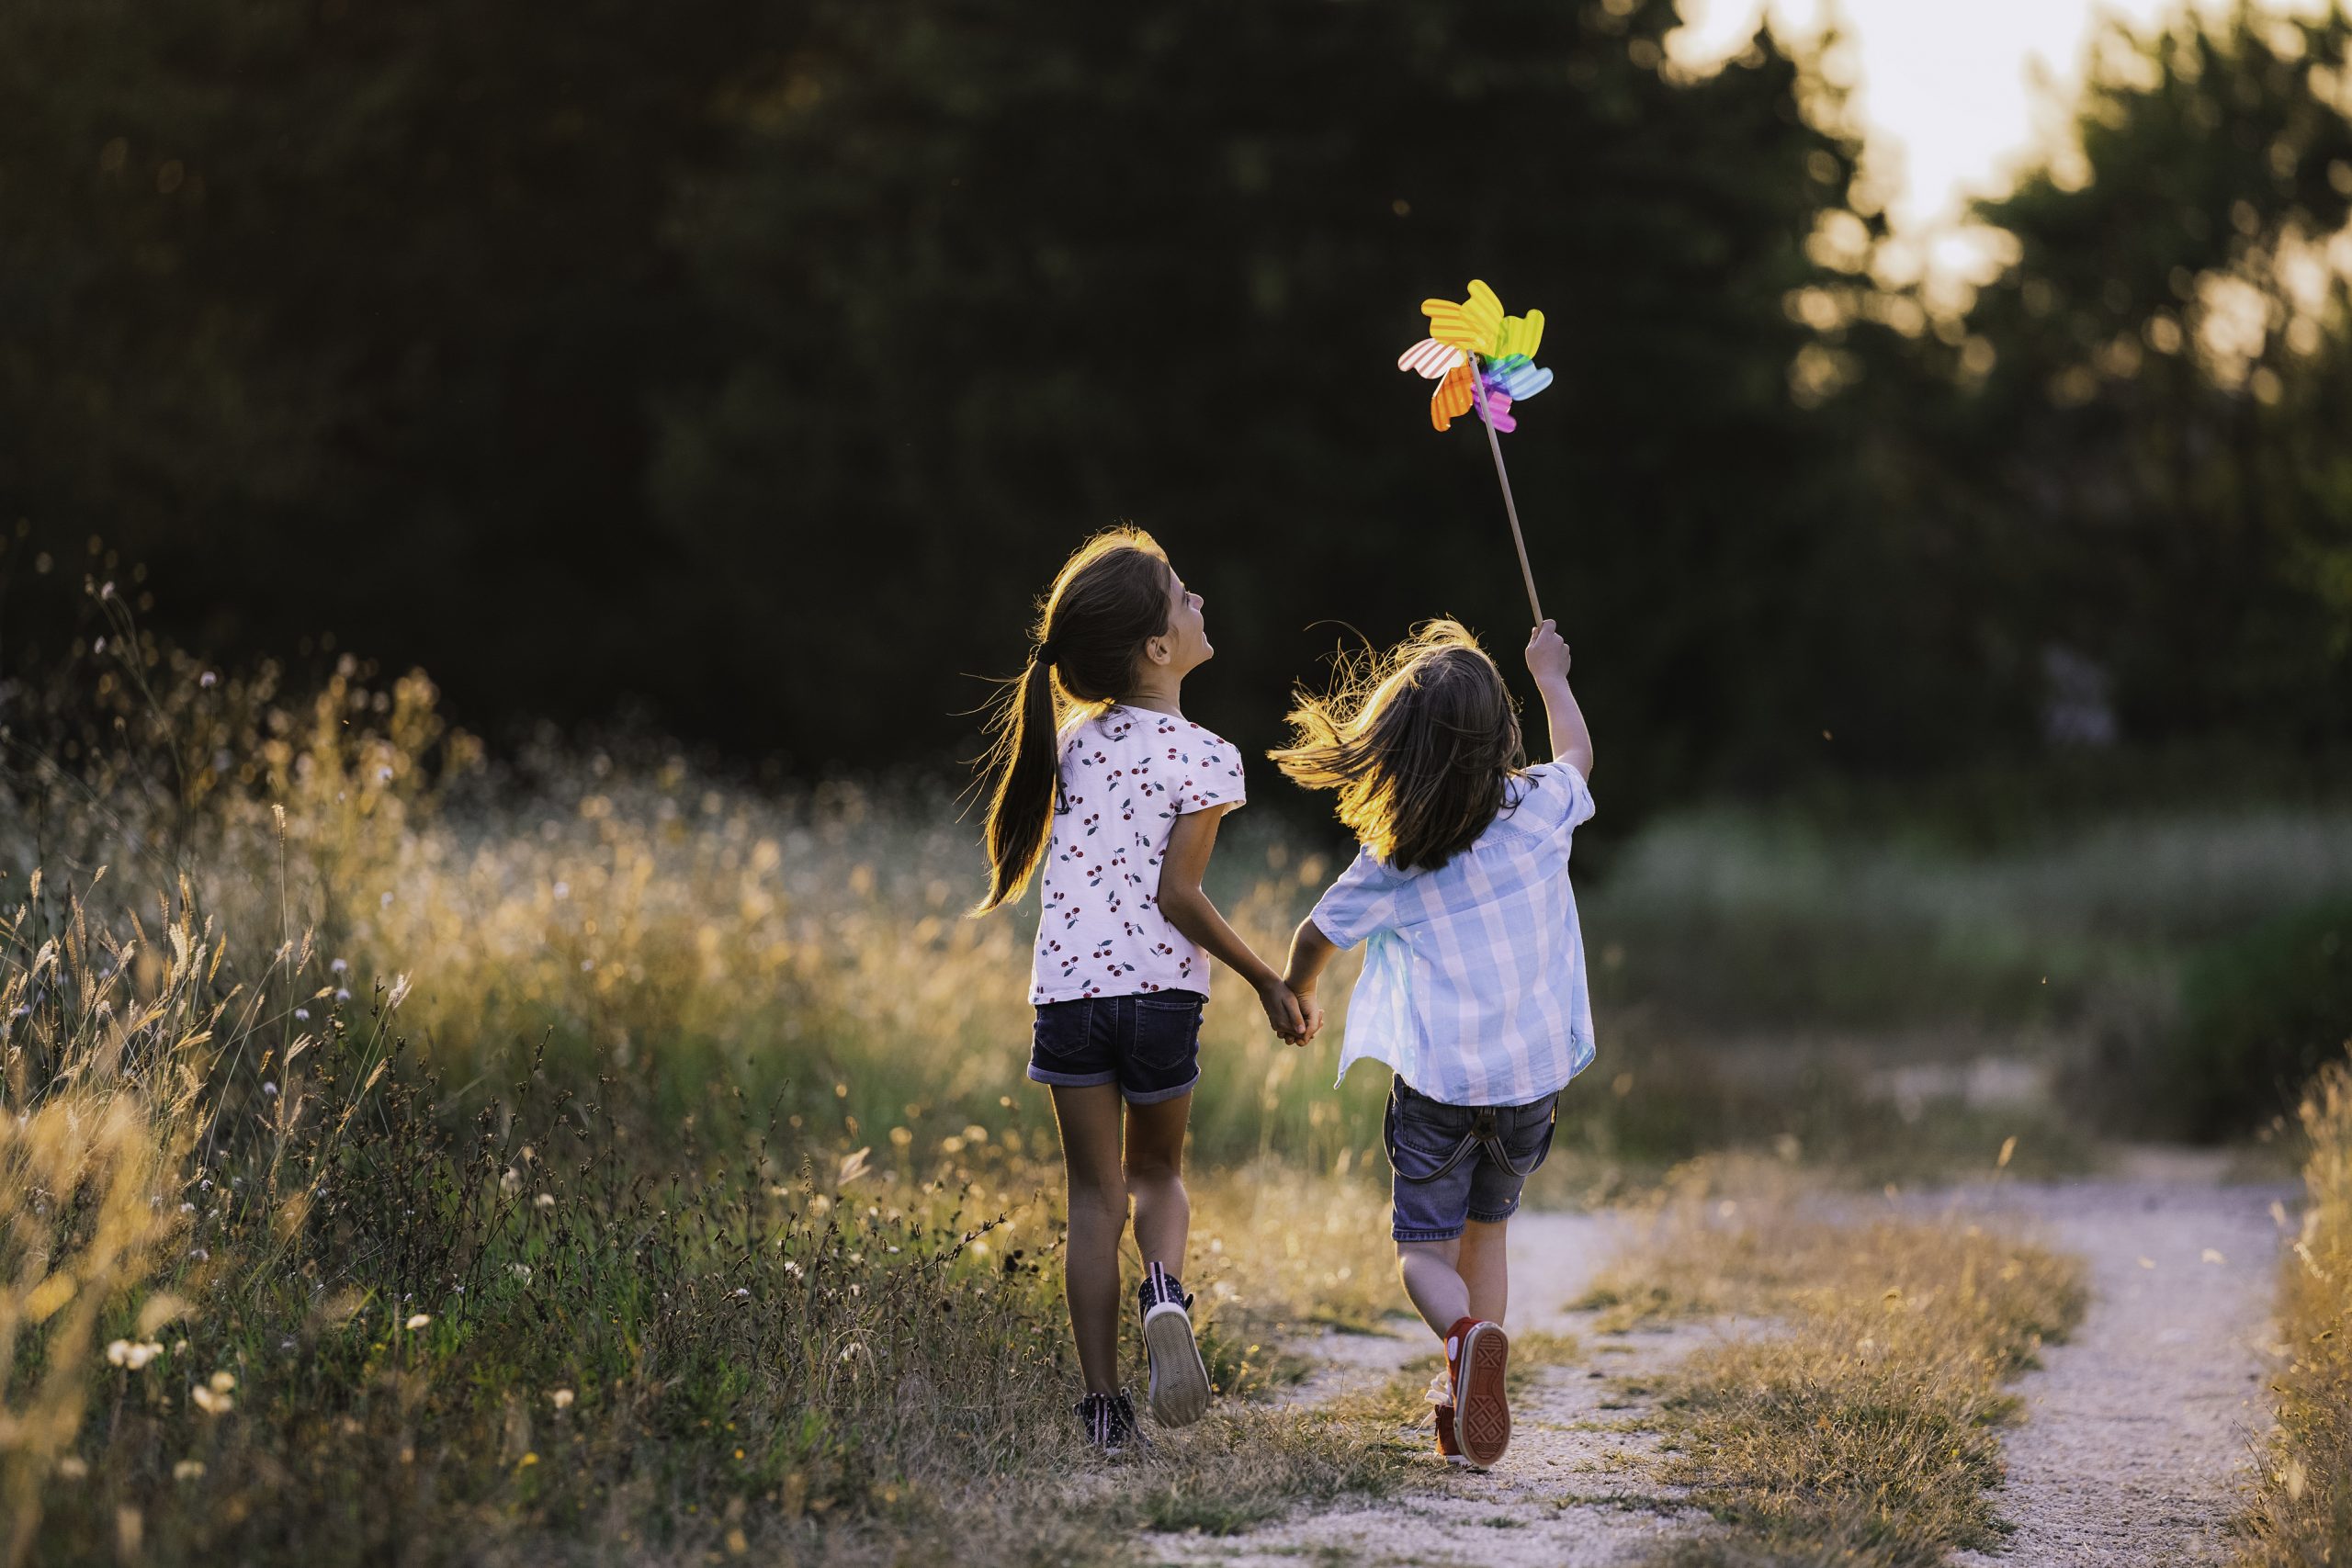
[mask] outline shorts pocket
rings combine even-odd
[[[1172,1075],[1187,1070],[1197,1055],[1198,1040],[1204,1010],[1204,998],[1187,994],[1166,996],[1139,996],[1133,998],[1136,1026],[1126,1057],[1136,1068],[1152,1075]]]
[[[1430,1101],[1404,1102],[1392,1092],[1385,1112],[1383,1142],[1391,1168],[1400,1180],[1417,1183],[1433,1180],[1456,1156],[1467,1134],[1467,1126],[1456,1127],[1428,1115],[1419,1108]]]
[[[1547,1158],[1556,1126],[1556,1096],[1538,1106],[1527,1107],[1524,1120],[1502,1140],[1511,1171],[1521,1177],[1531,1173]]]
[[[1033,1032],[1033,1063],[1040,1067],[1069,1074],[1089,1073],[1108,1066],[1100,1053],[1090,1050],[1092,1002],[1085,998],[1041,1005],[1036,1010]]]

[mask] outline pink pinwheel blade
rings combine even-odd
[[[1396,363],[1399,369],[1411,370],[1428,379],[1439,379],[1454,367],[1466,362],[1467,351],[1430,337],[1421,341],[1400,355]]]

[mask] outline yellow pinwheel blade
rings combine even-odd
[[[1524,317],[1504,317],[1500,322],[1492,354],[1495,357],[1505,358],[1515,355],[1534,356],[1541,342],[1544,321],[1540,310],[1530,310]]]
[[[1433,299],[1424,300],[1421,309],[1430,321],[1430,335],[1437,341],[1482,355],[1491,355],[1504,318],[1502,304],[1492,289],[1481,280],[1471,281],[1466,302]]]

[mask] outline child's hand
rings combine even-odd
[[[1258,987],[1258,995],[1274,1032],[1288,1043],[1302,1043],[1307,1035],[1307,1021],[1306,1010],[1289,986],[1278,976],[1271,976]]]
[[[1316,982],[1311,980],[1302,982],[1294,976],[1284,976],[1284,982],[1300,1006],[1305,1021],[1302,1032],[1295,1037],[1286,1037],[1289,1043],[1299,1047],[1310,1043],[1319,1032],[1323,1021],[1323,1011],[1316,1000]]]
[[[1525,654],[1527,667],[1539,682],[1548,680],[1566,681],[1571,665],[1570,649],[1557,632],[1555,620],[1547,618],[1532,632]]]

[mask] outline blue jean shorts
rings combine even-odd
[[[1174,1099],[1191,1090],[1199,1078],[1198,1043],[1205,996],[1182,989],[1144,994],[1087,998],[1044,1004],[1036,1007],[1029,1078],[1052,1086],[1086,1087],[1116,1082],[1128,1104],[1150,1104]]]
[[[1463,1235],[1467,1222],[1500,1223],[1518,1209],[1525,1179],[1544,1161],[1553,1140],[1557,1092],[1522,1105],[1470,1107],[1449,1104],[1423,1095],[1399,1077],[1395,1079],[1384,1122],[1384,1145],[1393,1170],[1393,1237],[1399,1242],[1441,1242]]]

